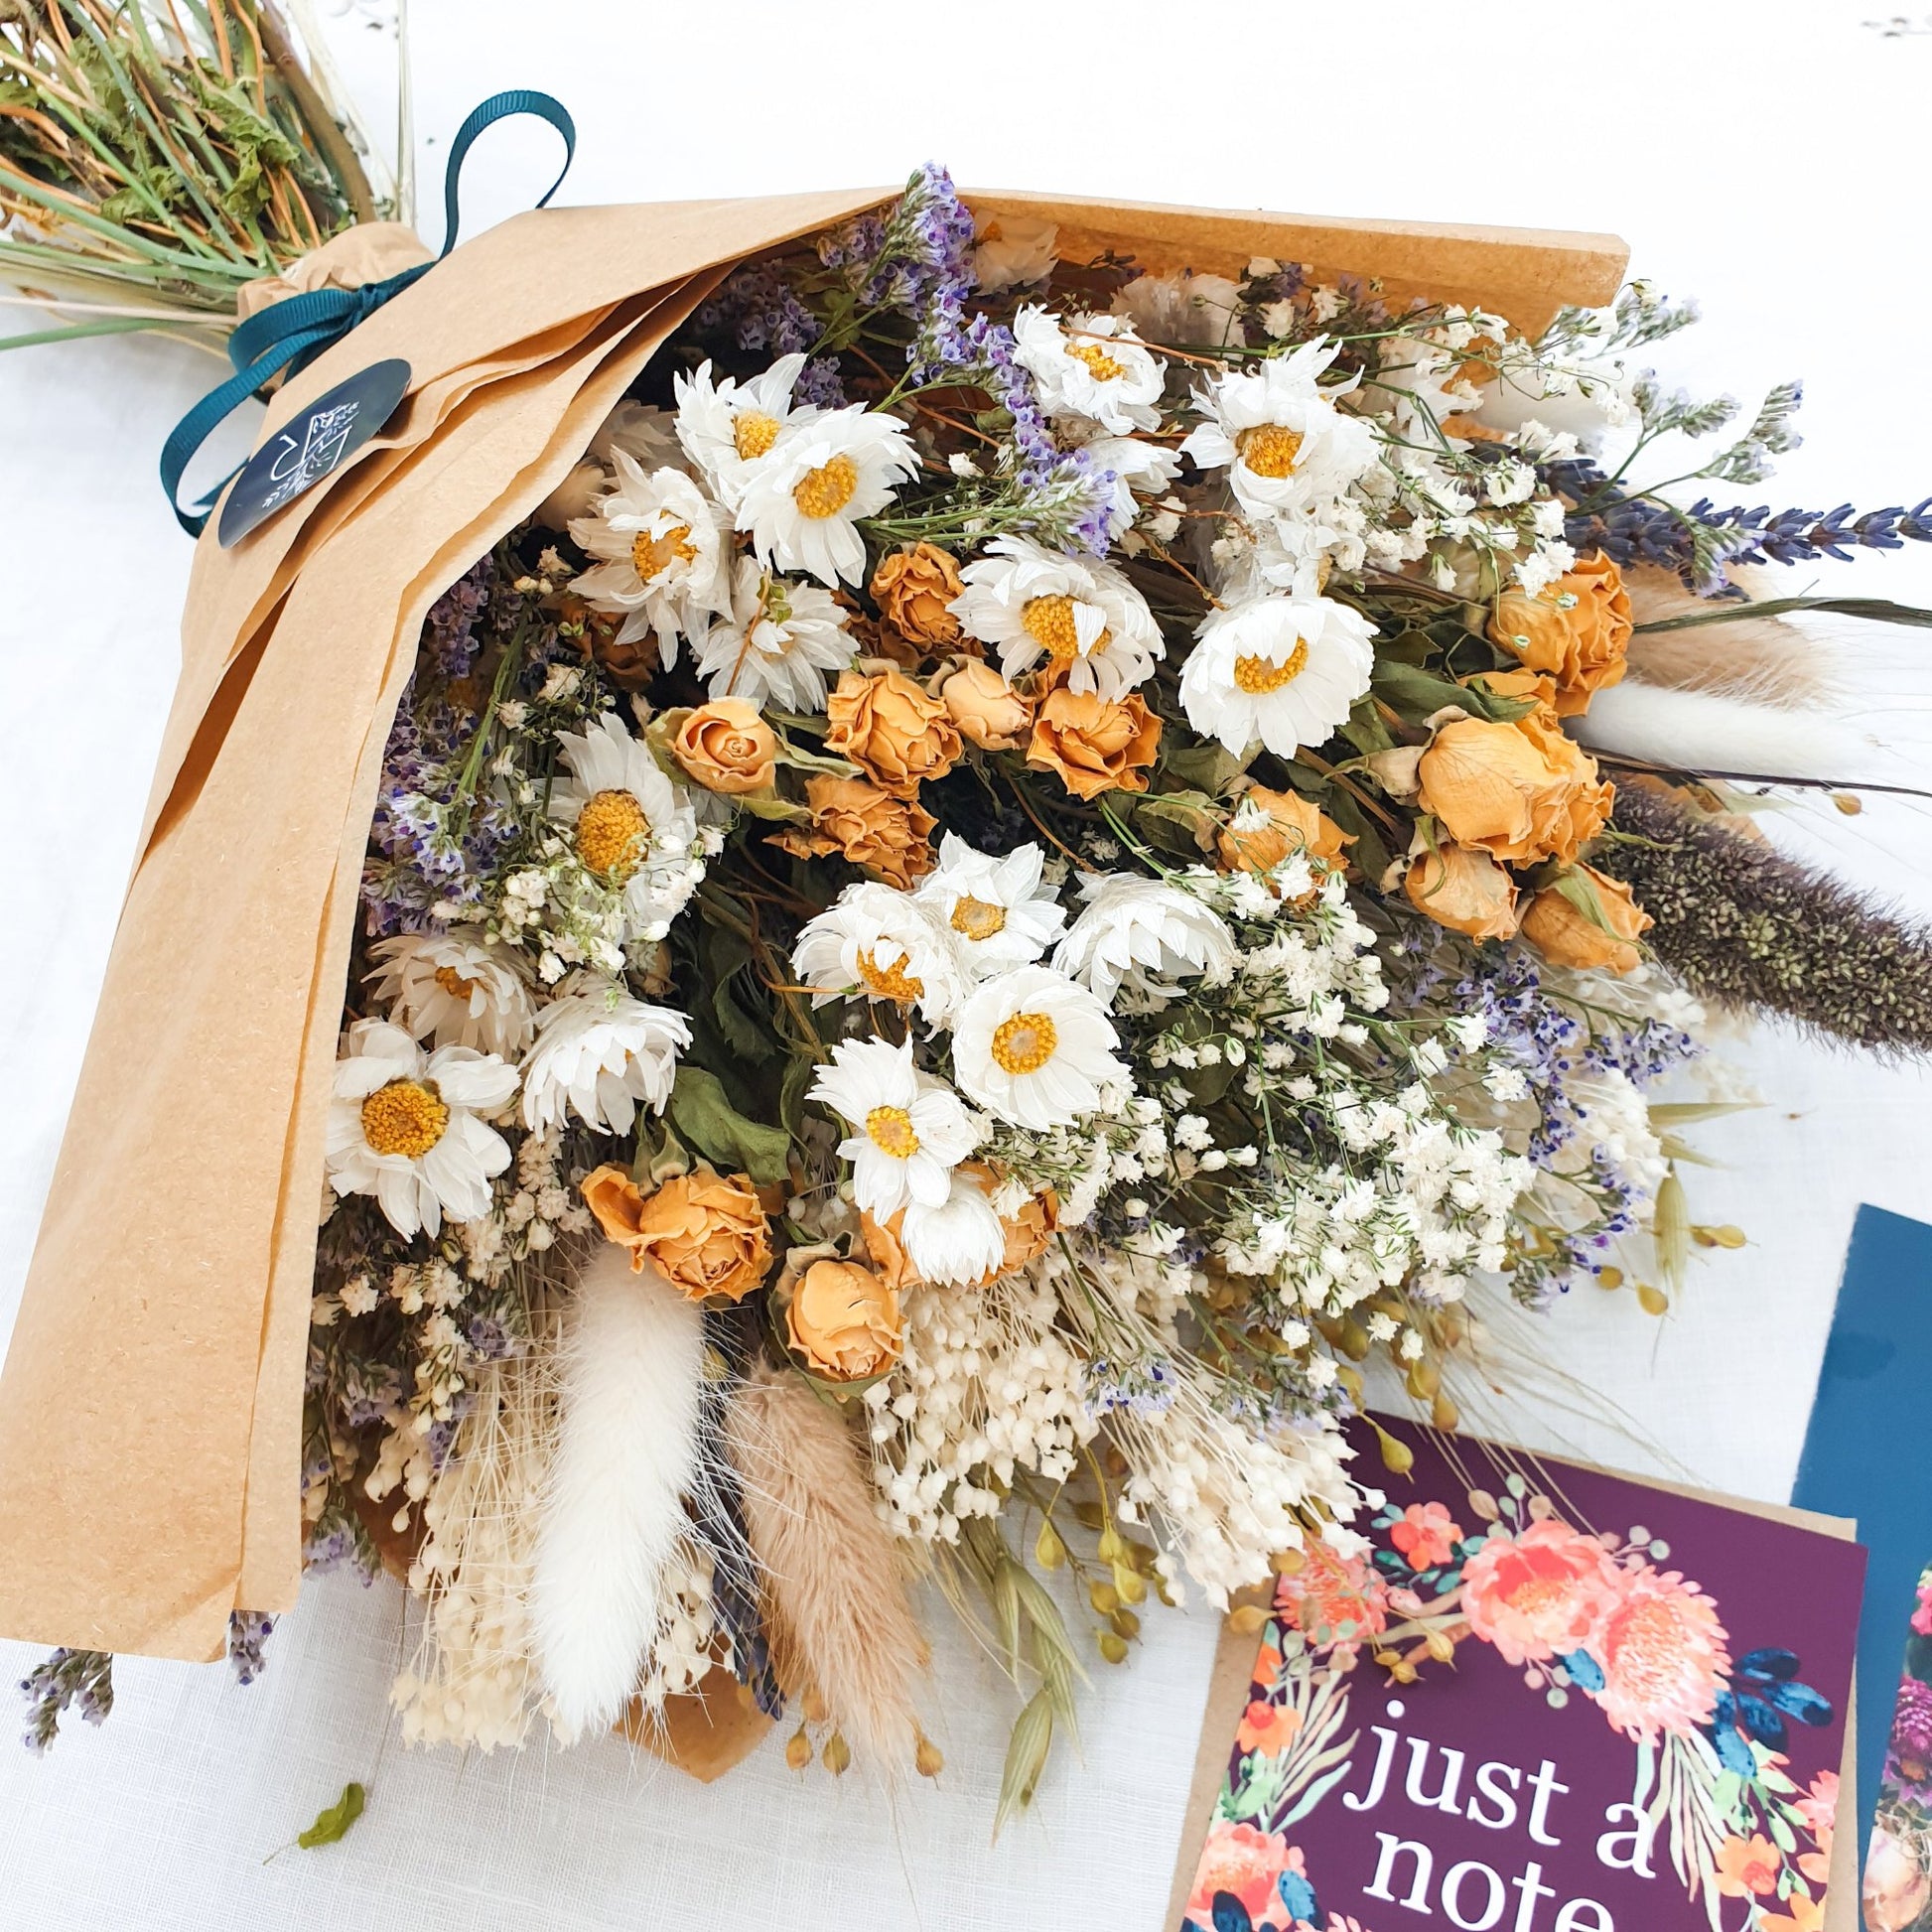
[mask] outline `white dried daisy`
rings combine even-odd
[[[1143,499],[1157,498],[1170,491],[1182,469],[1177,455],[1159,445],[1134,437],[1096,436],[1083,445],[1096,470],[1111,473],[1114,479],[1108,526],[1109,538],[1116,540],[1134,524],[1143,506]]]
[[[536,1024],[527,967],[521,957],[474,930],[460,927],[448,931],[401,934],[378,942],[369,952],[378,969],[364,976],[376,999],[390,1007],[390,1018],[417,1038],[433,1037],[437,1046],[462,1045],[511,1058],[521,1055]]]
[[[675,663],[677,639],[701,629],[708,617],[730,610],[730,522],[728,512],[709,500],[685,472],[667,467],[648,473],[621,449],[613,452],[616,485],[598,499],[593,514],[571,520],[570,536],[598,562],[570,587],[597,611],[625,617],[617,638],[624,642],[655,631],[664,665]]]
[[[957,1006],[965,985],[948,931],[928,905],[881,882],[866,881],[847,888],[831,907],[806,922],[794,946],[791,961],[801,984],[811,989],[815,1006],[840,998],[883,1000],[917,1009],[932,1026],[943,1025]]]
[[[1267,360],[1254,370],[1228,370],[1194,393],[1194,406],[1206,419],[1180,444],[1180,451],[1204,469],[1226,468],[1234,497],[1253,516],[1277,516],[1306,510],[1337,495],[1369,470],[1376,460],[1376,437],[1367,422],[1339,410],[1332,399],[1342,388],[1321,389],[1317,379],[1337,354],[1339,345],[1317,341]]]
[[[949,831],[942,836],[938,867],[921,881],[913,896],[945,926],[969,978],[977,980],[1037,960],[1063,929],[1066,916],[1050,885],[1043,884],[1044,852],[1035,844],[1024,845],[1000,858],[980,852]]]
[[[961,1086],[974,1101],[1009,1123],[1042,1132],[1068,1124],[1099,1109],[1103,1087],[1128,1079],[1127,1068],[1113,1053],[1119,1037],[1102,1004],[1091,991],[1050,968],[1031,964],[980,985],[965,1002],[953,1025],[954,1069]]]
[[[1023,536],[995,538],[984,554],[962,570],[963,590],[949,607],[969,635],[997,648],[1008,680],[1046,660],[1065,669],[1068,689],[1113,700],[1145,681],[1166,649],[1160,630],[1143,597],[1113,566],[1066,557]]]
[[[1160,427],[1159,404],[1166,381],[1164,364],[1134,335],[1131,323],[1114,315],[1076,314],[1065,321],[1037,306],[1022,306],[1014,319],[1015,358],[1034,375],[1041,406],[1052,416],[1085,419],[1117,435]]]
[[[1233,936],[1219,915],[1192,896],[1156,878],[1117,873],[1083,876],[1079,887],[1086,903],[1053,955],[1053,968],[1087,986],[1102,1001],[1110,1005],[1123,986],[1142,994],[1173,998],[1184,978],[1226,976],[1238,956]]]
[[[937,1209],[949,1199],[953,1170],[979,1143],[980,1129],[949,1085],[914,1068],[910,1040],[897,1045],[877,1038],[841,1040],[834,1045],[832,1064],[820,1067],[809,1095],[834,1110],[856,1130],[839,1146],[839,1155],[853,1163],[853,1196],[859,1207],[883,1222],[910,1203]]]
[[[589,457],[609,468],[615,466],[615,455],[621,451],[648,475],[664,468],[685,469],[686,458],[678,439],[676,417],[662,408],[627,399],[617,404],[589,445]]]
[[[1238,755],[1258,742],[1285,759],[1304,746],[1319,746],[1345,721],[1354,702],[1368,689],[1373,660],[1374,626],[1354,609],[1320,597],[1258,596],[1210,613],[1196,630],[1196,644],[1181,667],[1180,702],[1192,729]]]
[[[518,1071],[499,1057],[453,1044],[426,1055],[406,1030],[372,1018],[350,1026],[337,1067],[325,1138],[328,1181],[338,1195],[374,1195],[387,1219],[403,1237],[440,1233],[445,1215],[456,1224],[474,1221],[487,1213],[491,1199],[490,1179],[510,1166],[510,1146],[480,1117],[506,1107],[517,1087]]]
[[[856,656],[856,643],[846,627],[846,612],[824,588],[774,576],[750,557],[738,561],[730,615],[711,625],[693,645],[698,669],[714,699],[737,697],[762,707],[768,704],[802,713],[824,712],[826,704],[826,673],[843,671]]]
[[[588,973],[575,976],[540,1015],[534,1044],[523,1064],[523,1119],[535,1133],[562,1127],[572,1109],[587,1128],[617,1134],[629,1133],[639,1103],[659,1113],[670,1098],[680,1051],[690,1045],[691,1033],[683,1014],[636,1000],[613,981]]]
[[[784,355],[759,374],[742,383],[730,376],[714,383],[708,359],[694,374],[674,377],[676,439],[720,500],[735,510],[749,479],[770,454],[788,426],[807,424],[823,413],[815,407],[794,404],[793,389],[806,358],[802,352]]]
[[[900,419],[855,404],[789,427],[747,477],[736,509],[737,528],[750,532],[758,559],[782,571],[804,571],[827,585],[863,583],[866,572],[865,546],[857,528],[858,519],[877,515],[893,498],[897,484],[917,472],[918,458]]]
[[[969,263],[976,283],[982,293],[995,293],[1008,288],[1045,280],[1057,262],[1058,224],[1050,219],[1002,212],[979,225]]]
[[[987,1192],[972,1174],[955,1171],[944,1200],[934,1206],[913,1200],[905,1208],[898,1235],[913,1270],[923,1281],[940,1286],[970,1286],[982,1283],[1001,1269],[1006,1253],[1006,1230]]]
[[[1240,341],[1236,325],[1241,298],[1240,284],[1224,276],[1187,270],[1173,273],[1142,275],[1122,286],[1111,303],[1112,314],[1128,319],[1141,337],[1161,343],[1219,346]]]
[[[552,783],[550,815],[571,828],[577,860],[603,885],[622,891],[628,938],[659,940],[703,877],[703,862],[695,853],[696,815],[681,787],[672,782],[643,744],[631,736],[616,713],[607,711],[581,734],[559,733],[556,740],[567,771]]]

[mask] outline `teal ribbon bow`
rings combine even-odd
[[[217,425],[280,371],[297,372],[435,266],[434,262],[418,265],[386,279],[349,290],[327,288],[292,296],[243,321],[229,337],[228,353],[236,372],[192,408],[166,439],[159,466],[162,484],[185,532],[199,537],[228,477],[197,504],[184,508],[178,493],[188,465]],[[475,109],[460,127],[448,156],[445,187],[446,235],[438,261],[449,255],[460,233],[460,175],[470,147],[484,130],[504,118],[530,113],[554,127],[566,143],[563,169],[535,207],[546,207],[562,183],[574,157],[576,130],[571,114],[555,97],[532,89],[510,89],[493,95]]]

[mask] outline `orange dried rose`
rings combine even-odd
[[[868,1267],[835,1259],[813,1261],[794,1285],[786,1311],[787,1338],[794,1351],[817,1373],[833,1380],[850,1381],[876,1377],[897,1362],[903,1344],[899,1301],[896,1290]]]
[[[1047,1189],[1030,1197],[1012,1217],[1001,1217],[1006,1236],[1006,1250],[998,1267],[982,1282],[983,1286],[1023,1268],[1043,1253],[1050,1244],[1058,1224],[1059,1198],[1053,1190]]]
[[[976,660],[965,662],[942,681],[938,694],[961,738],[980,749],[990,751],[1018,750],[1031,731],[1034,714],[1028,702],[992,665]]]
[[[651,1264],[680,1293],[695,1303],[717,1295],[736,1302],[761,1285],[773,1259],[767,1218],[747,1175],[724,1176],[705,1167],[665,1180],[653,1193],[642,1195],[625,1169],[609,1163],[587,1175],[581,1185],[585,1200],[608,1238],[629,1249],[634,1273]]]
[[[1163,728],[1137,692],[1116,701],[1104,700],[1094,692],[1074,693],[1062,685],[1049,692],[1038,709],[1028,749],[1027,763],[1036,768],[1053,771],[1071,793],[1085,800],[1112,789],[1145,792]]]
[[[718,794],[736,795],[767,789],[774,781],[777,741],[754,705],[745,699],[725,698],[694,708],[678,726],[669,747],[678,764],[696,783]]]
[[[1554,885],[1535,894],[1521,919],[1521,935],[1552,963],[1577,968],[1601,968],[1622,975],[1638,965],[1642,953],[1635,942],[1653,921],[1634,900],[1628,886],[1585,864],[1574,869],[1587,881],[1608,927],[1598,924]]]
[[[806,782],[806,803],[813,816],[809,827],[792,827],[773,840],[796,857],[813,857],[836,853],[900,890],[908,890],[912,880],[930,871],[936,862],[929,838],[937,822],[913,800],[897,798],[866,780],[815,775]]]
[[[1500,597],[1487,631],[1492,641],[1515,654],[1525,667],[1554,681],[1554,708],[1561,717],[1586,712],[1593,692],[1617,684],[1626,673],[1626,655],[1632,632],[1631,604],[1616,564],[1606,557],[1595,555],[1582,559],[1558,580],[1532,597],[1513,590]]]
[[[870,585],[871,593],[886,620],[906,638],[923,646],[942,647],[954,644],[961,636],[961,622],[948,607],[964,591],[958,565],[946,551],[921,541],[881,560]]]
[[[1540,700],[1534,710],[1509,723],[1466,718],[1443,726],[1417,764],[1421,805],[1438,817],[1457,844],[1480,848],[1504,864],[1522,864],[1550,857],[1573,863],[1580,848],[1601,830],[1614,796],[1613,786],[1599,778],[1595,762],[1564,733],[1551,705]],[[1545,698],[1549,680],[1525,670],[1486,677],[1485,687],[1499,696]]]
[[[1482,851],[1452,845],[1419,854],[1409,868],[1403,888],[1411,903],[1439,924],[1476,939],[1510,939],[1518,930],[1518,889],[1510,873]]]
[[[575,598],[565,598],[560,610],[566,623],[575,624],[578,646],[625,690],[641,690],[659,668],[659,651],[655,633],[647,632],[621,644],[616,640],[624,621],[622,615],[596,612]]]
[[[1354,837],[1344,833],[1311,802],[1293,792],[1280,792],[1256,785],[1245,791],[1240,802],[1267,812],[1267,822],[1237,828],[1232,822],[1217,833],[1217,852],[1223,871],[1268,872],[1295,853],[1306,852],[1311,859],[1332,865],[1345,863],[1345,848]]]
[[[884,1224],[862,1209],[860,1224],[861,1239],[873,1266],[895,1293],[901,1295],[908,1289],[919,1284],[922,1278],[910,1262],[900,1239],[903,1216],[902,1208]]]
[[[849,669],[843,672],[826,706],[829,726],[824,743],[827,751],[859,763],[880,787],[900,797],[914,797],[920,780],[941,778],[959,759],[962,743],[942,701],[929,696],[899,670],[890,669],[872,675]]]

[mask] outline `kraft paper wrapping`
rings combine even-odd
[[[1234,1737],[1247,1703],[1261,1640],[1256,1632],[1241,1632],[1224,1623],[1211,1668],[1204,1716],[1167,1910],[1159,1932],[1175,1932],[1181,1923],[1210,1825],[1224,1785]],[[1856,1744],[1852,1708],[1856,1701],[1856,1685],[1848,1709],[1831,1863],[1828,1876],[1822,1932],[1861,1932],[1858,1860]],[[1847,1541],[1856,1540],[1856,1522],[1791,1507],[1737,1499],[1671,1483],[1600,1470],[1669,1493],[1701,1499]]]
[[[549,209],[516,217],[456,251],[284,387],[269,406],[263,436],[349,374],[391,355],[410,361],[411,389],[396,417],[344,474],[301,497],[230,552],[206,536],[195,559],[183,631],[183,664],[123,911],[0,1389],[0,1634],[55,1644],[208,1661],[222,1653],[229,1610],[289,1608],[300,1577],[299,1469],[306,1325],[323,1179],[322,1140],[361,863],[387,734],[429,605],[557,484],[655,348],[735,263],[889,200],[869,189],[742,201]],[[1237,271],[1256,253],[1388,279],[1390,287],[1481,302],[1535,332],[1561,302],[1601,303],[1615,291],[1626,253],[1614,237],[1311,219],[988,194],[967,196],[976,210],[1056,217],[1068,259],[1112,248],[1151,265]],[[285,288],[356,285],[423,257],[408,232],[382,223],[346,232],[282,278]]]

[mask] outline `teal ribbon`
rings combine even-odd
[[[383,280],[349,290],[327,288],[292,296],[243,321],[229,337],[228,353],[236,372],[192,408],[167,438],[159,464],[162,484],[185,532],[199,537],[228,477],[198,503],[184,508],[178,492],[188,465],[213,430],[278,372],[296,373],[437,264],[424,263]],[[445,237],[438,261],[449,255],[460,233],[460,175],[470,149],[483,130],[504,119],[528,113],[546,121],[562,136],[566,149],[563,169],[535,206],[545,207],[563,182],[574,157],[576,129],[570,112],[551,95],[531,89],[509,89],[489,97],[471,113],[456,135],[448,157],[445,186]]]

